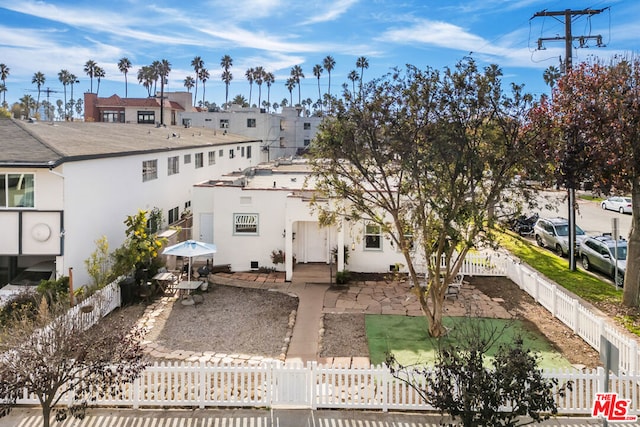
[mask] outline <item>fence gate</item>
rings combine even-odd
[[[272,407],[283,408],[283,407],[290,408],[311,409],[313,400],[311,382],[312,384],[312,371],[309,366],[305,367],[301,364],[289,364],[283,365],[279,364],[273,366],[272,373]]]

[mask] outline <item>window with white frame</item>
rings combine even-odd
[[[208,165],[214,165],[216,162],[216,152],[214,151],[209,151],[208,154]]]
[[[203,166],[203,153],[196,153],[195,156],[195,168],[202,168]]]
[[[223,158],[224,154],[224,150],[222,149],[220,149],[218,153],[218,157]]]
[[[168,170],[168,175],[178,174],[179,172],[179,156],[168,157],[168,167],[167,172]]]
[[[246,149],[246,158],[248,158],[248,159],[252,157],[251,146],[247,146]]]
[[[255,128],[256,126],[256,119],[254,118],[248,118],[247,121],[247,127],[250,128]]]
[[[371,223],[367,223],[365,226],[364,241],[365,239],[365,250],[382,250],[382,233],[381,226],[377,224]]]
[[[306,130],[310,130],[311,128],[311,123],[309,122],[304,122],[303,125],[303,129]]]
[[[229,120],[227,119],[220,119],[219,124],[221,129],[225,129],[229,128]]]
[[[35,207],[35,175],[31,173],[9,173],[5,174],[0,174],[0,207],[7,208],[31,208]]]
[[[190,164],[191,162],[191,154],[185,154],[184,157],[184,164]]]
[[[229,158],[232,159],[236,156],[235,155],[234,149],[229,149]]]
[[[235,213],[234,216],[234,229],[233,231],[235,235],[258,235],[258,214],[252,213]]]
[[[143,182],[153,180],[158,178],[157,160],[146,160],[148,161],[143,161],[142,166],[142,178]]]

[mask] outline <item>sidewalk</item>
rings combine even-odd
[[[52,421],[51,427],[212,427],[224,426],[245,427],[358,427],[362,426],[373,427],[436,427],[448,419],[435,414],[400,412],[383,412],[344,410],[281,410],[235,409],[165,410],[93,409],[89,409],[84,420],[68,419],[61,423]],[[42,420],[39,408],[13,410],[9,416],[0,419],[0,427],[42,427]],[[601,420],[589,418],[570,418],[565,417],[548,420],[536,425],[563,427],[581,427],[603,425]]]

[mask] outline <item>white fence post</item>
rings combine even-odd
[[[578,300],[573,298],[572,303],[572,321],[573,325],[571,325],[574,332],[578,332],[579,331],[580,323],[579,319],[580,317],[580,309],[579,311],[580,304]]]
[[[141,376],[137,376],[134,380],[132,384],[133,389],[132,398],[132,408],[135,409],[139,409],[140,405],[140,399],[141,385],[142,387],[141,380]],[[141,374],[144,375],[144,372]]]

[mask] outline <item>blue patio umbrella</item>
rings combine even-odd
[[[188,240],[168,247],[163,250],[163,255],[169,255],[187,257],[189,258],[188,278],[189,282],[191,278],[191,258],[194,257],[212,254],[217,252],[216,244],[192,240]]]

